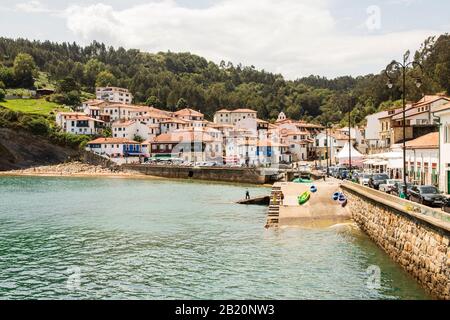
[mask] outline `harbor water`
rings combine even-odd
[[[353,224],[340,225],[323,229],[281,228],[265,230],[267,207],[238,205],[235,201],[244,198],[247,188],[251,196],[264,195],[271,191],[267,188],[238,185],[183,181],[133,179],[87,178],[0,177],[0,299],[426,299],[430,298],[418,284]]]

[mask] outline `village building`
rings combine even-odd
[[[104,155],[112,158],[133,156],[137,156],[142,155],[142,151],[141,146],[139,142],[134,141],[124,138],[99,138],[88,142],[86,146],[86,150],[93,152],[100,155]]]
[[[328,130],[328,135],[326,131],[323,131],[316,136],[314,141],[315,145],[316,158],[322,161],[322,160],[331,159],[331,163],[335,164],[339,163],[338,155],[343,148],[349,141],[349,136],[338,131],[334,130]],[[355,138],[353,137],[350,139],[353,146],[355,143]]]
[[[379,112],[366,116],[366,124],[364,130],[364,135],[363,137],[365,142],[367,153],[372,154],[370,153],[375,153],[379,152],[387,147],[381,142],[383,141],[380,137],[381,132],[384,131],[384,127],[382,127],[382,123],[379,118],[386,118],[389,114],[389,110]]]
[[[439,185],[439,174],[438,170],[439,156],[439,132],[433,132],[410,141],[406,142],[406,158],[408,177],[410,182],[421,185]]]
[[[126,104],[131,104],[133,99],[133,98],[132,94],[128,91],[128,89],[116,87],[97,87],[96,90],[96,99],[106,101],[111,103]]]
[[[146,140],[154,138],[159,132],[159,125],[149,125],[145,123],[138,120],[128,120],[126,121],[119,121],[115,122],[111,125],[112,137],[117,138],[126,138],[130,140]]]
[[[160,132],[161,134],[170,133],[181,129],[185,129],[189,127],[190,125],[189,121],[184,120],[182,119],[172,118],[170,119],[165,119],[160,122],[159,121],[160,127]]]
[[[56,123],[64,132],[79,135],[96,135],[101,134],[104,128],[104,122],[100,120],[90,117],[83,113],[71,112],[73,113],[56,113]]]
[[[399,108],[388,111],[388,115],[380,118],[381,126],[380,139],[383,145],[387,148],[394,144],[400,143],[404,140],[408,140],[415,139],[428,133],[437,131],[437,127],[432,114],[441,106],[450,102],[450,98],[442,95],[427,95],[415,103],[407,105],[405,109],[405,139],[403,136],[403,109]]]
[[[224,109],[220,110],[215,113],[213,121],[214,123],[225,124],[229,124],[236,125],[240,122],[247,119],[252,119],[256,120],[257,118],[257,111],[249,109],[240,109],[232,110]]]
[[[161,134],[149,142],[150,144],[150,153],[153,157],[158,158],[181,159],[181,160],[195,163],[209,161],[222,161],[222,139],[215,138],[208,134],[205,130],[201,129],[190,128],[186,130],[181,130],[170,133]]]
[[[435,118],[439,128],[439,134],[438,138],[439,144],[439,160],[438,164],[439,182],[439,189],[443,191],[447,194],[450,194],[450,103],[448,103],[438,107],[433,111],[433,115]]]

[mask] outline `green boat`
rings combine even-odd
[[[306,203],[310,198],[310,193],[311,192],[307,191],[305,192],[299,196],[298,197],[298,201],[299,205],[302,205]]]
[[[295,183],[313,183],[313,180],[312,179],[308,177],[309,178],[303,177],[299,177],[301,178],[297,178],[292,181]]]

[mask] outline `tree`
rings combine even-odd
[[[19,53],[14,60],[13,69],[14,76],[17,86],[27,88],[32,88],[34,84],[34,75],[37,70],[35,62],[32,56],[28,54],[24,53]]]
[[[178,110],[182,109],[187,108],[188,105],[185,99],[181,98],[180,98],[177,103],[176,105],[176,109]]]
[[[105,70],[105,64],[96,59],[90,59],[86,64],[84,68],[84,79],[85,83],[88,87],[90,89],[93,91],[94,89],[98,74],[103,71]]]
[[[15,82],[13,69],[11,68],[4,67],[0,66],[0,81],[4,83],[5,88],[10,88],[14,86],[14,82]]]
[[[156,108],[161,108],[163,107],[162,103],[158,97],[154,96],[150,96],[146,101],[146,105],[148,106],[152,106]]]
[[[80,91],[80,87],[78,83],[71,77],[66,77],[66,78],[58,82],[56,90],[59,93],[66,94],[70,92],[75,91],[79,92]]]
[[[141,136],[137,135],[134,135],[133,140],[137,142],[142,143],[144,140]]]
[[[103,71],[99,73],[96,78],[96,87],[116,86],[117,80],[116,78],[111,72],[107,71]]]

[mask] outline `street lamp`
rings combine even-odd
[[[349,170],[350,176],[352,171],[351,155],[351,151],[352,147],[351,142],[351,114],[352,108],[351,101],[349,101],[348,107],[349,109],[349,113],[348,111],[349,117],[349,125],[348,123],[349,129],[347,130],[349,130],[348,134],[349,136],[348,140],[349,146]]]
[[[409,67],[418,67],[422,75],[423,71],[422,65],[419,62],[415,61],[408,62],[410,54],[408,50],[403,56],[403,63],[398,62],[394,60],[386,67],[385,72],[388,79],[387,85],[389,89],[392,89],[394,85],[394,82],[400,78],[402,79],[402,96],[403,118],[402,122],[403,130],[403,172],[404,194],[405,198],[407,193],[406,164],[406,74]],[[413,77],[415,81],[417,88],[420,88],[422,85],[422,81],[420,77]]]
[[[330,124],[328,122],[325,126],[326,132],[326,142],[325,146],[326,154],[326,173],[328,178],[329,176],[329,161],[330,157],[329,148],[330,147],[329,138],[328,129],[330,128]]]

